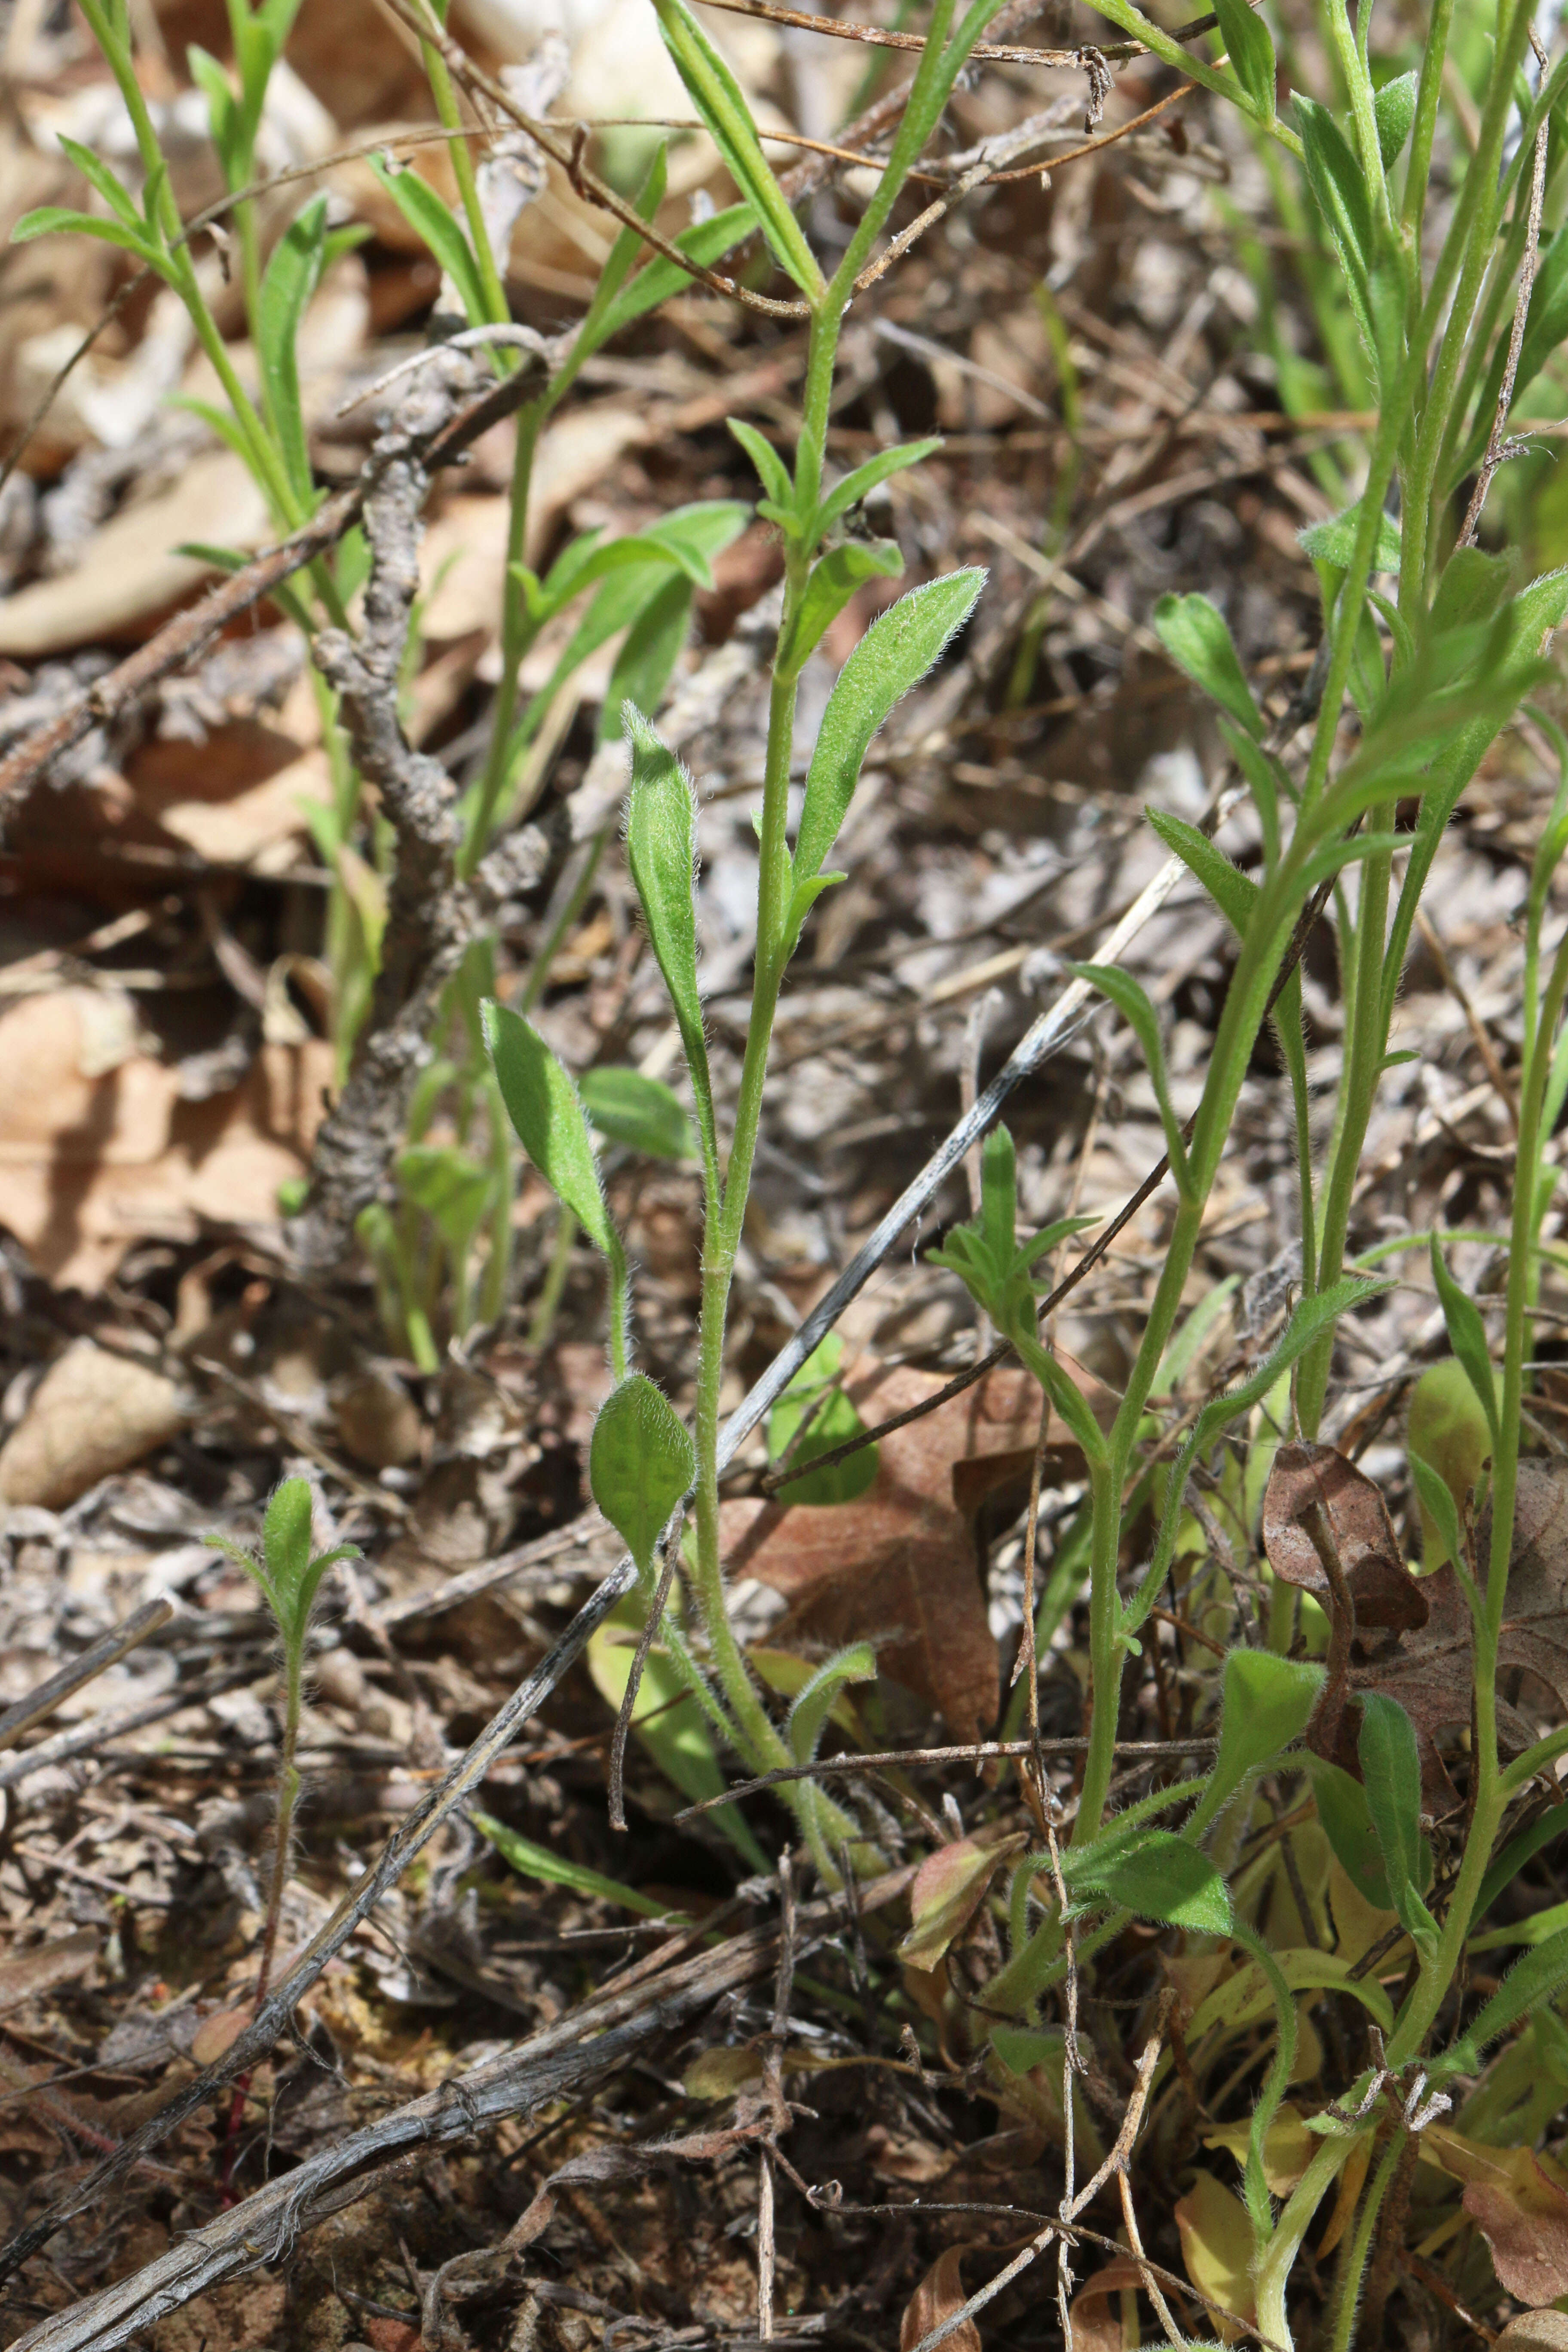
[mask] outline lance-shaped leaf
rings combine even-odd
[[[899,472],[921,462],[943,446],[941,436],[932,436],[880,452],[837,482],[817,509],[814,534],[819,539],[832,530],[853,507],[869,496],[872,491]]]
[[[1406,1423],[1407,1452],[1418,1489],[1424,1541],[1423,1560],[1428,1571],[1440,1566],[1445,1559],[1464,1559],[1462,1546],[1457,1549],[1449,1527],[1475,1492],[1493,1446],[1490,1423],[1465,1367],[1453,1358],[1428,1366],[1411,1392]],[[1434,1476],[1443,1488],[1447,1507],[1430,1496],[1426,1481]]]
[[[1228,1889],[1215,1864],[1187,1841],[1171,1832],[1153,1831],[1126,1845],[1098,1854],[1095,1845],[1069,1850],[1062,1861],[1074,1898],[1091,1892],[1142,1916],[1201,1933],[1223,1935],[1231,1931],[1234,1917]]]
[[[605,1066],[585,1071],[581,1083],[582,1097],[595,1128],[608,1139],[644,1156],[676,1160],[692,1158],[696,1140],[679,1097],[668,1086],[634,1068]]]
[[[812,1762],[826,1723],[842,1689],[848,1684],[874,1682],[877,1672],[875,1650],[865,1641],[846,1647],[822,1664],[804,1685],[789,1712],[785,1734],[797,1763]]]
[[[1568,1979],[1568,1929],[1563,1929],[1523,1955],[1514,1965],[1463,2036],[1432,2066],[1434,2074],[1475,2072],[1486,2049],[1521,2021],[1552,1999]]]
[[[773,445],[752,425],[739,417],[725,419],[728,429],[752,460],[767,496],[759,512],[794,535],[798,535],[798,521],[795,512],[795,486],[788,468]]]
[[[765,157],[751,111],[733,74],[682,0],[655,0],[662,35],[675,65],[741,193],[751,205],[779,264],[809,298],[820,292],[824,285],[822,272]]]
[[[1183,819],[1151,805],[1144,810],[1148,821],[1165,846],[1181,858],[1210,895],[1239,937],[1246,938],[1252,909],[1259,895],[1258,886],[1230,861],[1207,835]]]
[[[693,1483],[697,1467],[691,1437],[660,1390],[644,1374],[635,1371],[617,1383],[597,1415],[591,1438],[589,1456],[590,1488],[600,1510],[626,1543],[645,1581],[649,1579],[659,1537],[676,1507]]]
[[[482,1008],[485,1038],[509,1118],[530,1160],[606,1260],[625,1262],[604,1198],[596,1158],[583,1102],[570,1075],[529,1022],[492,999]]]
[[[1368,296],[1373,250],[1372,202],[1359,163],[1331,114],[1314,100],[1298,91],[1294,102],[1300,128],[1309,184],[1343,267],[1351,305],[1369,352],[1376,349]]]
[[[1402,152],[1415,119],[1419,75],[1413,69],[1387,82],[1374,93],[1373,108],[1381,158],[1385,172],[1390,169]]]
[[[1272,39],[1260,15],[1254,12],[1246,0],[1215,0],[1221,31],[1231,65],[1262,121],[1273,121],[1276,110],[1276,59]]]
[[[1168,594],[1160,600],[1153,615],[1154,627],[1168,653],[1180,667],[1253,737],[1260,740],[1265,731],[1262,719],[1248,686],[1226,621],[1210,599],[1197,593],[1184,595]]]
[[[1298,532],[1299,542],[1310,558],[1340,570],[1349,569],[1362,517],[1361,506],[1357,505]],[[1384,511],[1379,513],[1372,565],[1373,572],[1397,572],[1401,558],[1401,543],[1399,521]]]
[[[911,1927],[899,1945],[897,1956],[905,1965],[924,1970],[934,1969],[973,1917],[1009,1848],[1004,1845],[983,1848],[968,1838],[938,1848],[921,1864],[910,1889]]]
[[[345,249],[345,240],[327,234],[327,198],[320,195],[300,214],[275,248],[261,284],[257,320],[258,349],[268,413],[279,440],[290,483],[302,503],[313,503],[313,481],[299,376],[298,342],[302,320],[329,261]]]
[[[416,235],[426,244],[454,286],[471,327],[492,324],[478,262],[455,215],[413,166],[398,171],[389,169],[376,155],[368,158],[370,168]]]
[[[898,702],[928,672],[973,609],[987,575],[982,568],[952,573],[910,592],[878,618],[851,654],[828,700],[810,764],[795,854],[797,892],[820,874],[846,817],[869,742]]]
[[[1156,1096],[1173,1180],[1184,1195],[1190,1190],[1191,1181],[1184,1139],[1170,1097],[1163,1042],[1154,1006],[1137,979],[1121,967],[1074,963],[1072,971],[1108,997],[1126,1019],[1142,1046]]]
[[[894,541],[847,541],[819,559],[810,573],[785,646],[781,650],[779,667],[785,677],[797,675],[834,619],[865,582],[877,577],[896,578],[903,572],[903,555]]]
[[[694,897],[695,815],[691,784],[682,765],[639,712],[628,703],[624,714],[633,756],[633,773],[626,814],[627,859],[653,947],[679,1027],[701,1124],[705,1157],[712,1169],[718,1163],[711,1090],[699,989]]]
[[[1499,1441],[1500,1428],[1495,1380],[1484,1323],[1476,1304],[1450,1276],[1436,1234],[1430,1246],[1431,1266],[1454,1355],[1462,1366],[1484,1415],[1493,1448]]]
[[[1438,1928],[1421,1895],[1431,1872],[1430,1850],[1420,1831],[1421,1769],[1414,1727],[1404,1708],[1384,1694],[1369,1694],[1363,1699],[1358,1749],[1366,1799],[1382,1856],[1393,1908],[1420,1950],[1429,1955],[1437,1941]]]

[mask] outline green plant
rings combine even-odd
[[[231,1558],[258,1587],[276,1625],[282,1654],[282,1732],[277,1788],[272,1863],[253,2004],[258,2009],[265,1998],[276,1952],[293,1824],[300,1787],[296,1758],[310,1626],[324,1575],[338,1560],[362,1557],[359,1546],[343,1542],[320,1553],[312,1551],[312,1495],[308,1481],[299,1476],[284,1479],[270,1496],[263,1521],[261,1553],[259,1559],[221,1534],[209,1534],[205,1540]]]
[[[1205,1082],[1191,1118],[1178,1117],[1154,1004],[1128,971],[1083,966],[1142,1046],[1164,1129],[1174,1206],[1160,1276],[1113,1422],[1103,1431],[1037,1329],[1033,1268],[1071,1222],[1018,1244],[1011,1144],[1000,1131],[985,1146],[982,1212],[939,1253],[1031,1370],[1083,1455],[1091,1666],[1089,1753],[1067,1850],[1026,1854],[1010,1875],[1011,1953],[985,1990],[986,2013],[1033,2024],[1041,1999],[1117,1934],[1131,1912],[1242,1942],[1253,1954],[1257,2000],[1277,2019],[1274,2058],[1246,2141],[1245,2202],[1261,2328],[1288,2344],[1287,2286],[1309,2220],[1373,2121],[1317,2123],[1314,2147],[1279,2210],[1267,2185],[1267,2155],[1296,2044],[1293,1998],[1310,1955],[1292,1953],[1293,1983],[1251,1925],[1226,1867],[1258,1774],[1284,1769],[1319,1700],[1324,1670],[1291,1658],[1297,1596],[1276,1586],[1264,1650],[1227,1663],[1214,1769],[1110,1813],[1121,1686],[1187,1527],[1187,1482],[1238,1429],[1266,1466],[1282,1418],[1315,1438],[1327,1397],[1337,1320],[1373,1288],[1346,1261],[1352,1197],[1415,917],[1447,821],[1485,753],[1542,676],[1541,646],[1568,610],[1568,573],[1521,583],[1509,562],[1457,539],[1456,492],[1500,439],[1523,366],[1509,357],[1509,304],[1562,142],[1548,146],[1568,67],[1522,84],[1530,16],[1519,0],[1500,0],[1476,142],[1442,236],[1429,250],[1422,236],[1451,18],[1438,0],[1415,71],[1374,79],[1366,26],[1325,0],[1320,27],[1339,83],[1327,104],[1299,92],[1291,125],[1277,118],[1274,46],[1262,16],[1234,4],[1219,11],[1228,64],[1197,62],[1126,0],[1095,0],[1101,15],[1241,110],[1286,169],[1299,164],[1355,339],[1340,378],[1370,386],[1376,411],[1357,499],[1305,540],[1321,586],[1326,673],[1303,769],[1292,770],[1271,738],[1219,612],[1201,597],[1168,597],[1156,617],[1167,651],[1212,699],[1260,835],[1261,867],[1245,876],[1198,830],[1168,818],[1157,829],[1227,918],[1237,952]],[[894,450],[826,488],[823,434],[843,313],[988,6],[962,22],[939,0],[890,156],[843,257],[827,277],[774,183],[738,89],[679,0],[655,0],[668,43],[702,118],[810,315],[810,356],[793,467],[751,426],[732,425],[757,467],[786,557],[784,605],[772,673],[753,1001],[738,1097],[721,1136],[703,1037],[689,909],[695,822],[688,780],[646,721],[630,710],[629,865],[683,1040],[701,1141],[706,1221],[688,1567],[701,1656],[668,1612],[661,1630],[701,1706],[753,1770],[778,1769],[812,1742],[773,1718],[727,1622],[718,1537],[717,1401],[728,1294],[763,1098],[769,1040],[783,977],[826,870],[872,734],[971,611],[981,580],[961,572],[908,594],[868,632],[839,677],[817,738],[793,844],[785,807],[800,666],[858,583],[895,562],[835,535],[848,505],[924,449]],[[1562,1026],[1568,943],[1540,979],[1548,885],[1564,842],[1555,812],[1531,893],[1519,1164],[1499,1393],[1480,1316],[1432,1258],[1453,1345],[1489,1423],[1490,1554],[1467,1585],[1474,1623],[1475,1756],[1464,1853],[1445,1908],[1433,1910],[1412,1724],[1391,1699],[1363,1707],[1355,1803],[1364,1811],[1367,1863],[1413,1941],[1412,1974],[1396,2011],[1378,1994],[1393,2080],[1419,2059],[1451,1996],[1505,1808],[1568,1734],[1503,1767],[1497,1755],[1495,1679],[1511,1536],[1529,1330],[1550,1181],[1542,1150],[1568,1085]],[[1237,1386],[1206,1400],[1152,1484],[1152,1398],[1176,1335],[1199,1239],[1259,1029],[1275,1019],[1295,1099],[1304,1265],[1300,1297],[1266,1360]],[[1337,906],[1348,1042],[1326,1165],[1312,1144],[1292,941],[1330,890]],[[800,1781],[784,1790],[827,1879],[851,1833],[840,1809]],[[498,1016],[489,1039],[510,1100],[531,1084],[543,1118],[540,1043]],[[1342,2338],[1350,2326],[1390,2167],[1374,2169],[1341,2280]],[[1485,2013],[1488,2032],[1540,2007],[1562,1980],[1556,1958],[1508,1979],[1517,1990]],[[1123,1596],[1124,1544],[1155,1492],[1161,1498],[1150,1559]],[[1450,1489],[1435,1475],[1419,1485],[1467,1580]],[[1525,346],[1539,363],[1556,273]],[[617,1242],[604,1238],[615,1298],[626,1296]],[[672,1455],[658,1501],[674,1510],[681,1477]],[[862,1670],[848,1654],[822,1669],[827,1682]],[[547,1176],[553,1139],[524,1136]],[[1473,2036],[1441,2063],[1450,2070],[1476,2057]],[[1151,1826],[1173,1808],[1189,1809],[1178,1832]],[[1396,830],[1396,808],[1415,804],[1414,830]],[[1359,739],[1340,751],[1348,705]]]

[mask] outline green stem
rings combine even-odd
[[[1258,2270],[1257,2283],[1257,2322],[1262,2335],[1289,2352],[1293,2343],[1286,2309],[1286,2288],[1297,2253],[1319,2206],[1341,2172],[1355,2142],[1352,2136],[1324,2140],[1313,2155],[1302,2177],[1277,2221],[1272,2240]]]
[[[520,688],[519,672],[532,638],[517,570],[524,562],[531,474],[539,436],[550,404],[543,398],[525,405],[518,415],[509,516],[500,637],[500,673],[491,720],[487,761],[458,860],[459,873],[470,876],[489,845],[491,832],[515,756],[511,737]]]
[[[1338,2295],[1330,2352],[1351,2352],[1361,2286],[1382,2206],[1398,2163],[1405,2135],[1396,2133],[1391,2139],[1363,2197],[1353,2232],[1347,2243],[1339,2280]]]

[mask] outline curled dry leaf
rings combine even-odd
[[[1119,2305],[1121,2294],[1137,2290],[1142,2282],[1138,2264],[1129,2256],[1111,2261],[1086,2280],[1069,2306],[1074,2352],[1122,2352],[1123,2328]]]
[[[0,1451],[0,1502],[62,1509],[102,1478],[135,1463],[178,1433],[185,1417],[178,1384],[150,1366],[82,1341],[68,1349],[51,1367],[39,1384],[22,1420]]]
[[[1499,2281],[1507,2292],[1527,2305],[1543,2305],[1568,2293],[1568,2177],[1529,2149],[1495,2147],[1440,2126],[1423,2137],[1423,2148],[1452,2177],[1464,2183],[1462,2204],[1486,2238]]]
[[[967,1837],[938,1848],[921,1864],[910,1889],[911,1927],[898,1948],[898,1958],[907,1965],[927,1970],[933,1969],[973,1919],[1001,1863],[1025,1842],[1020,1839],[984,1849]]]
[[[831,1507],[740,1499],[722,1506],[721,1532],[731,1576],[751,1575],[782,1593],[794,1604],[782,1633],[801,1643],[835,1648],[863,1638],[877,1643],[885,1671],[939,1710],[959,1740],[983,1737],[995,1717],[1000,1670],[978,1566],[973,1518],[988,1495],[1027,1480],[1038,1432],[1039,1390],[1023,1370],[1000,1366],[977,1385],[879,1442],[877,1479],[858,1501]],[[867,1427],[924,1401],[946,1385],[940,1376],[904,1367],[889,1370],[869,1357],[853,1365],[844,1386]],[[1063,1357],[1097,1410],[1114,1410],[1109,1392]],[[1051,1459],[1078,1465],[1080,1456],[1066,1444]]]
[[[1335,1625],[1330,1679],[1307,1736],[1309,1746],[1358,1777],[1359,1696],[1374,1692],[1397,1700],[1414,1722],[1421,1759],[1424,1810],[1439,1818],[1453,1811],[1460,1801],[1438,1749],[1438,1737],[1462,1732],[1469,1725],[1473,1650],[1470,1614],[1451,1564],[1418,1580],[1401,1564],[1383,1496],[1369,1479],[1331,1447],[1282,1446],[1264,1499],[1264,1543],[1275,1572],[1319,1596]],[[1513,1545],[1499,1660],[1498,1736],[1505,1753],[1520,1753],[1538,1735],[1524,1709],[1532,1703],[1551,1723],[1568,1716],[1568,1464],[1534,1460],[1521,1463]],[[1310,1511],[1319,1504],[1353,1605],[1354,1624],[1346,1628],[1310,1532]],[[1490,1536],[1490,1509],[1483,1511],[1477,1531],[1478,1559],[1485,1565]]]
[[[967,2299],[961,2276],[961,2264],[968,2245],[945,2248],[921,2280],[905,2309],[900,2325],[900,2352],[912,2352],[928,2333],[954,2316]],[[944,2340],[951,2352],[982,2352],[982,2338],[973,2318],[965,2318]]]
[[[1322,1444],[1289,1444],[1279,1448],[1267,1485],[1262,1524],[1265,1550],[1276,1574],[1312,1594],[1328,1610],[1332,1603],[1331,1583],[1311,1528],[1314,1511],[1321,1511],[1319,1530],[1331,1542],[1354,1606],[1357,1633],[1374,1628],[1400,1631],[1425,1623],[1426,1613],[1419,1584],[1404,1565],[1384,1497],[1372,1480],[1337,1449]]]

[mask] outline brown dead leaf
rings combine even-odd
[[[1529,2305],[1543,2305],[1568,2293],[1568,2189],[1559,2167],[1549,2168],[1531,2149],[1493,2147],[1442,2126],[1423,2139],[1423,2151],[1464,2185],[1462,2204],[1486,2237],[1499,2280],[1507,2292]]]
[[[0,1451],[0,1501],[59,1510],[101,1479],[135,1463],[178,1433],[186,1415],[176,1383],[151,1367],[82,1341],[69,1348],[46,1372],[21,1422]]]
[[[1498,2352],[1568,2352],[1568,2315],[1553,2308],[1526,2311],[1510,2319],[1496,2339]]]
[[[961,2263],[969,2247],[963,2245],[943,2249],[913,2294],[903,2314],[900,2327],[900,2352],[911,2352],[926,2335],[952,2317],[967,2299],[961,2277]],[[982,2338],[973,2318],[966,2318],[944,2339],[953,2352],[982,2352]]]
[[[1424,1808],[1438,1818],[1454,1811],[1460,1800],[1436,1747],[1439,1736],[1469,1727],[1473,1645],[1470,1615],[1451,1564],[1418,1580],[1401,1564],[1384,1499],[1369,1479],[1331,1448],[1293,1445],[1280,1448],[1264,1500],[1264,1544],[1276,1572],[1319,1596],[1343,1637],[1331,1583],[1306,1524],[1312,1503],[1321,1504],[1355,1612],[1338,1680],[1332,1672],[1307,1736],[1309,1746],[1358,1777],[1359,1694],[1373,1691],[1394,1698],[1413,1719],[1421,1757]],[[1498,1731],[1504,1753],[1520,1753],[1538,1734],[1523,1710],[1532,1694],[1545,1719],[1559,1721],[1568,1713],[1568,1465],[1531,1459],[1520,1465],[1514,1540],[1499,1660]],[[1490,1533],[1489,1509],[1477,1527],[1478,1557],[1485,1562]]]
[[[1119,2304],[1122,2294],[1139,2289],[1142,2276],[1136,2263],[1129,2256],[1109,2263],[1087,2280],[1073,2299],[1069,2310],[1074,2352],[1122,2352],[1123,2330]]]
[[[89,1928],[10,1954],[0,1963],[0,2011],[5,2011],[87,1974],[96,1960],[102,1939],[100,1930]]]
[[[1314,1506],[1321,1509],[1354,1605],[1357,1633],[1372,1628],[1401,1630],[1424,1624],[1426,1614],[1420,1584],[1405,1568],[1384,1497],[1373,1482],[1343,1454],[1327,1445],[1291,1444],[1279,1448],[1266,1487],[1262,1526],[1265,1549],[1275,1573],[1315,1596],[1327,1610],[1331,1602],[1331,1582],[1307,1523]]]
[[[798,1643],[837,1646],[861,1638],[879,1643],[884,1670],[941,1712],[959,1740],[983,1737],[997,1712],[999,1666],[979,1575],[973,1517],[988,1493],[1027,1477],[1038,1431],[1039,1389],[1021,1369],[1003,1368],[921,1419],[881,1439],[876,1481],[858,1501],[835,1506],[791,1506],[785,1501],[737,1500],[722,1506],[721,1532],[731,1575],[756,1577],[792,1601],[784,1631]],[[939,1376],[865,1358],[851,1368],[844,1386],[868,1427],[925,1400],[946,1385]],[[1098,1407],[1109,1393],[1072,1367]]]
[[[274,1223],[279,1185],[304,1171],[334,1066],[333,1050],[323,1041],[264,1045],[239,1086],[197,1102],[181,1099],[179,1071],[136,1049],[133,1024],[109,1038],[104,1015],[119,1001],[100,989],[66,988],[33,995],[0,1009],[0,1064],[9,1074],[0,1124],[0,1222],[17,1237],[47,1279],[90,1292],[100,1289],[137,1238],[196,1239],[205,1222],[227,1226]]]

